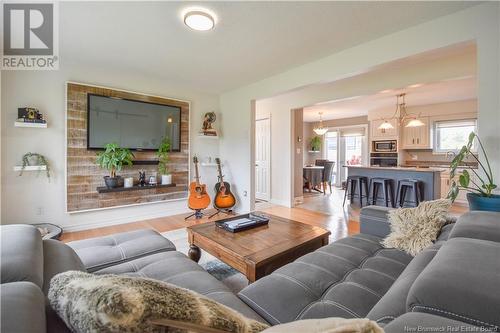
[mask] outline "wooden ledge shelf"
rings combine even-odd
[[[124,187],[108,188],[105,186],[101,187],[97,187],[97,192],[100,193],[112,193],[119,192],[136,191],[152,189],[157,189],[174,187],[178,186],[174,183],[166,185],[156,184],[158,185],[148,185],[142,186],[138,185],[131,187],[126,188]]]

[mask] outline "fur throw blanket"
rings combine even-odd
[[[113,275],[96,275],[83,272],[69,271],[56,275],[51,281],[48,296],[51,306],[73,332],[131,332],[135,333],[152,332],[161,332],[165,330],[152,324],[151,320],[166,319],[197,324],[227,332],[242,333],[255,333],[263,331],[269,326],[247,318],[233,310],[221,304],[189,290],[181,288],[156,280]]]
[[[396,248],[406,252],[414,256],[427,247],[431,245],[437,238],[441,229],[447,222],[448,211],[451,206],[451,201],[447,199],[439,199],[432,201],[425,201],[415,208],[402,208],[389,211],[389,219],[391,226],[391,233],[383,240],[382,244],[388,248]]]

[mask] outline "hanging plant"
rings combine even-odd
[[[47,177],[50,183],[50,169],[49,164],[45,156],[41,155],[42,154],[27,152],[29,153],[24,154],[22,158],[22,162],[21,169],[19,176],[22,176],[24,171],[27,166],[44,166],[46,167],[45,171]],[[41,170],[39,170],[38,173],[39,174]]]

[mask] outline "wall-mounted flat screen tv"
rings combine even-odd
[[[181,107],[174,106],[105,96],[93,94],[88,94],[87,106],[88,116],[87,149],[103,149],[107,143],[117,143],[120,147],[135,150],[157,150],[163,137],[167,137],[170,141],[172,151],[180,151],[181,123]]]

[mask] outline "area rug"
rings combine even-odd
[[[210,274],[225,284],[229,289],[235,293],[238,292],[248,285],[248,281],[244,275],[206,252],[202,250],[202,254],[198,263]],[[167,232],[162,233],[163,236],[171,241],[176,246],[176,250],[187,255],[189,250],[188,236],[186,228],[182,228]]]

